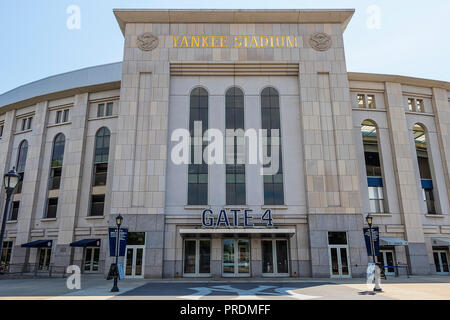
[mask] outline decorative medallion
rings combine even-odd
[[[157,37],[151,33],[147,32],[140,34],[137,38],[137,45],[141,50],[146,51],[150,51],[154,49],[158,46],[159,42],[159,41],[158,37]]]
[[[319,33],[315,33],[310,37],[309,42],[312,48],[318,51],[324,51],[328,50],[331,46],[332,43],[331,36],[326,33],[318,32]]]

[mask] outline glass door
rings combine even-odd
[[[144,272],[144,266],[145,246],[127,246],[124,264],[125,270],[125,278],[143,278]]]
[[[381,263],[386,267],[387,266],[388,268],[384,268],[385,272],[385,275],[391,275],[391,276],[395,275],[395,268],[389,268],[389,265],[390,266],[395,267],[394,252],[393,250],[381,250],[380,253]]]
[[[243,277],[250,276],[250,245],[249,240],[241,239],[227,239],[223,241],[223,277]]]
[[[194,240],[196,239],[190,240],[184,240],[184,276],[196,276],[201,277],[210,276],[210,257],[211,251],[210,240],[208,239]]]
[[[262,260],[263,276],[289,276],[288,260],[288,247],[287,240],[262,240]]]
[[[85,249],[85,253],[84,266],[83,268],[84,272],[98,272],[99,257],[100,249],[101,248],[95,247],[88,247],[86,248]]]
[[[434,250],[433,252],[433,256],[435,264],[436,272],[438,274],[442,274],[446,275],[449,274],[448,257],[447,252],[443,250]]]
[[[38,270],[41,271],[45,271],[49,269],[51,254],[51,248],[40,248],[39,251],[39,257]]]
[[[344,278],[351,277],[349,265],[348,249],[347,246],[339,245],[329,245],[329,249],[330,271],[330,277],[337,277]]]

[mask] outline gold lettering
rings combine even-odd
[[[270,36],[270,47],[273,48],[274,47],[273,40],[273,36]]]
[[[248,36],[244,36],[244,47],[247,48],[247,42]]]
[[[199,40],[198,36],[192,36],[191,39],[191,47],[195,46],[194,45],[195,42],[195,45],[198,49],[199,45]]]
[[[284,45],[284,36],[281,36],[281,37],[282,42],[280,46],[279,40],[279,36],[276,36],[276,45],[278,48],[282,48]]]
[[[257,40],[255,36],[252,36],[252,41],[251,39],[250,47],[254,46],[252,45],[255,44],[255,47],[258,48],[259,46]]]
[[[289,36],[286,36],[286,47],[293,47],[293,45]]]
[[[220,47],[223,48],[227,47],[226,43],[227,39],[225,36],[220,36]]]
[[[268,46],[268,40],[267,36],[260,36],[260,47],[263,48]],[[264,43],[263,44],[263,39],[266,42]]]
[[[218,47],[216,41],[217,43],[217,39],[216,36],[211,36],[211,38],[212,48],[216,48]]]
[[[239,38],[242,38],[239,36],[235,36],[235,47],[239,48],[240,46],[241,48],[242,43]]]
[[[177,37],[173,36],[172,35],[173,41],[173,47],[176,48],[177,46],[177,42],[180,36]]]
[[[183,43],[185,47],[189,47],[187,40],[187,37],[185,36],[183,36],[180,46],[181,49],[183,47]]]
[[[298,47],[297,42],[297,38],[298,37],[294,36],[294,42],[296,49]]]
[[[207,40],[208,37],[206,36],[202,36],[202,47],[209,47]]]

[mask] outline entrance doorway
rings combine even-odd
[[[211,245],[211,241],[208,239],[186,239],[184,242],[184,267],[183,272],[185,277],[206,277],[210,276],[210,265]]]
[[[448,256],[446,251],[444,250],[433,250],[433,256],[435,264],[436,272],[437,274],[441,274],[448,275],[449,273]]]
[[[145,232],[129,232],[128,234],[126,250],[124,260],[125,278],[144,278],[145,254]]]
[[[283,239],[274,239],[272,240],[262,240],[262,270],[263,276],[289,276],[288,257],[288,245],[287,240]]]
[[[395,259],[394,250],[381,250],[380,252],[379,259],[383,266],[387,266],[388,268],[384,268],[385,274],[386,275],[391,275],[391,276],[395,275]],[[393,268],[390,268],[388,267],[392,267]]]
[[[349,262],[348,246],[347,241],[347,236],[346,232],[328,232],[328,244],[330,272],[330,276],[334,278],[347,278],[351,277],[351,272]]]
[[[250,244],[249,240],[245,239],[224,239],[223,242],[223,260],[222,262],[223,266],[222,271],[224,277],[250,277]]]

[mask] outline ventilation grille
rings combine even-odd
[[[172,76],[298,76],[299,65],[296,63],[171,63],[170,70]]]

